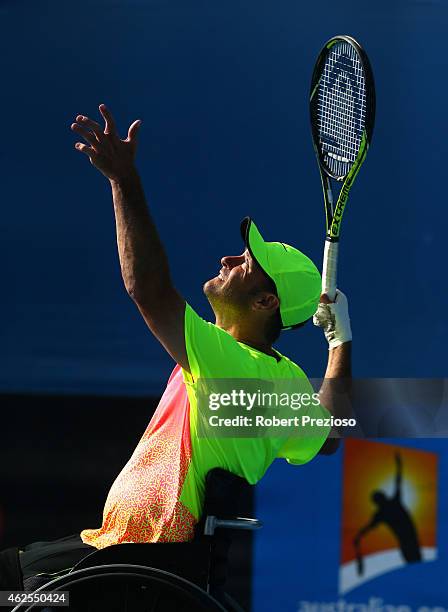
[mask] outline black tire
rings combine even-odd
[[[90,567],[73,572],[57,578],[37,589],[34,593],[68,591],[70,595],[70,612],[149,612],[200,612],[228,612],[225,607],[196,585],[174,574],[158,569],[128,564],[115,564]],[[12,611],[26,612],[30,610],[42,610],[46,608],[62,612],[64,608],[51,608],[50,604],[24,603],[15,607]]]

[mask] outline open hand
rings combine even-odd
[[[71,129],[82,137],[88,144],[77,142],[75,148],[89,157],[90,161],[104,176],[113,181],[119,181],[135,172],[134,160],[136,152],[138,131],[141,124],[140,120],[134,121],[129,128],[127,138],[123,140],[118,135],[113,117],[105,105],[101,103],[99,110],[105,122],[104,128],[98,123],[83,115],[77,115],[75,122],[71,125]]]

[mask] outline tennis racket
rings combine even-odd
[[[326,234],[322,278],[322,292],[327,294],[332,302],[336,298],[338,245],[340,237],[342,218],[350,190],[365,158],[371,142],[375,115],[375,89],[372,71],[367,55],[358,42],[351,37],[346,35],[332,37],[325,45],[317,58],[312,77],[310,95],[310,113],[313,143],[318,162],[323,189],[326,219]],[[342,184],[336,203],[332,185],[336,182]]]

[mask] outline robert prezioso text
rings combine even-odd
[[[262,415],[257,415],[253,417],[239,415],[232,417],[220,417],[217,415],[211,415],[208,420],[210,426],[215,427],[311,427],[317,427],[321,428],[334,427],[352,427],[356,426],[356,419],[352,418],[336,418],[333,416],[326,418],[315,418],[305,415],[283,418],[275,416],[266,417]]]

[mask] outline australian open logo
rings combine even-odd
[[[342,516],[342,544],[339,577],[339,593],[345,594],[368,581],[386,573],[404,568],[410,564],[437,560],[436,527],[437,484],[437,454],[425,451],[363,440],[346,440],[344,457],[343,509]]]

